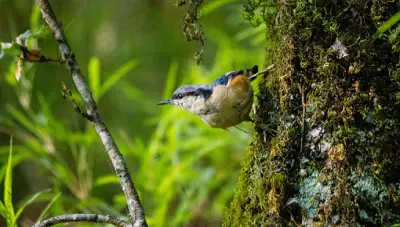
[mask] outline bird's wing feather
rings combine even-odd
[[[239,70],[226,73],[221,76],[214,81],[211,85],[211,87],[214,87],[220,85],[227,85],[230,77],[234,77],[238,75],[244,74],[248,72],[252,72],[251,73],[250,75],[254,74],[258,72],[258,66],[256,65],[252,67],[253,68]],[[248,76],[247,74],[246,76]]]
[[[186,85],[188,86],[183,86],[178,88],[174,93],[172,96],[172,99],[178,99],[184,96],[201,96],[207,99],[211,96],[212,92],[212,88],[208,85]]]
[[[213,87],[220,85],[226,85],[228,82],[230,74],[234,72],[230,72],[228,73],[227,73],[221,76],[214,81],[211,85]]]

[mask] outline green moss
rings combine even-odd
[[[275,63],[275,69],[269,80],[260,82],[254,140],[241,172],[235,198],[226,215],[224,226],[311,225],[389,225],[397,221],[400,208],[399,190],[400,180],[400,154],[400,77],[399,37],[385,36],[376,41],[372,35],[380,25],[398,10],[400,6],[393,1],[361,0],[310,1],[300,0],[293,2],[277,2],[278,7],[272,19],[270,13],[266,20],[271,47],[267,52],[267,63]],[[250,6],[244,9],[252,22],[258,10],[263,10],[267,1],[250,1]],[[347,49],[345,54],[340,54],[331,47],[338,39]]]

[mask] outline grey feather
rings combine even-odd
[[[178,88],[173,94],[171,99],[174,100],[180,99],[187,96],[199,96],[205,98],[203,99],[208,99],[211,95],[213,90],[211,86],[209,85],[186,85],[188,86],[183,86]]]

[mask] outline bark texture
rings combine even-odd
[[[107,215],[87,214],[66,214],[64,215],[56,216],[42,221],[32,226],[33,227],[46,227],[56,225],[62,223],[83,222],[101,223],[105,223],[113,225],[119,227],[125,227],[132,226],[126,222],[112,217]]]
[[[267,64],[273,63],[275,67],[268,80],[261,81],[256,117],[256,134],[240,175],[235,197],[226,215],[224,226],[325,226],[329,225],[346,226],[386,226],[400,222],[400,63],[399,59],[400,36],[388,33],[374,38],[377,28],[400,9],[400,3],[396,1],[374,0],[335,0],[331,1],[313,0],[282,1],[252,0],[246,6],[247,16],[252,19],[251,11],[263,6],[271,47],[267,54]],[[276,5],[276,12],[268,10],[268,5]]]

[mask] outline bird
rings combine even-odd
[[[260,72],[258,72],[258,66],[256,65],[251,68],[249,68],[228,72],[222,75],[210,84],[185,85],[178,88],[174,91],[170,99],[161,101],[156,105],[165,105],[170,104],[178,106],[190,112],[199,116],[202,120],[213,128],[221,128],[225,130],[230,127],[235,126],[244,121],[252,121],[249,115],[253,104],[253,86],[249,83],[256,79],[257,76],[265,73],[271,69],[273,65],[266,67]]]

